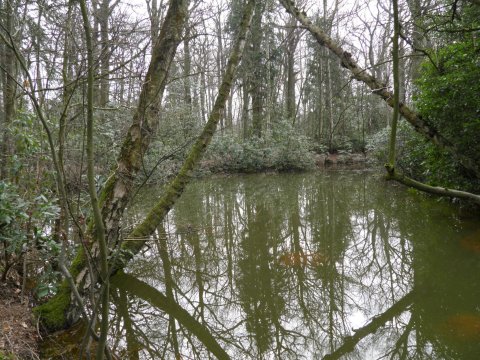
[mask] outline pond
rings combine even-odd
[[[478,219],[455,206],[414,192],[367,172],[329,171],[320,173],[296,174],[263,174],[214,178],[195,181],[177,203],[147,249],[131,263],[126,272],[113,280],[115,304],[112,308],[112,337],[117,340],[111,346],[132,359],[203,359],[212,358],[255,359],[477,359],[480,349],[480,226]],[[150,187],[139,194],[130,210],[130,227],[153,205],[158,190]]]

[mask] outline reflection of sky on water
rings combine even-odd
[[[366,174],[333,173],[326,177],[318,174],[269,176],[250,176],[199,181],[192,185],[169,215],[165,225],[166,234],[160,231],[148,250],[131,265],[131,273],[165,293],[165,278],[156,245],[160,239],[167,238],[173,278],[176,285],[174,296],[179,305],[207,326],[234,358],[318,358],[339,348],[345,337],[372,321],[373,317],[384,312],[413,288],[415,283],[415,250],[411,241],[429,241],[427,227],[433,227],[451,237],[456,235],[452,209],[385,183]],[[361,341],[353,352],[341,358],[373,359],[388,354],[405,343],[405,349],[418,347],[416,330],[408,327],[413,313],[407,311]],[[158,333],[158,343],[149,346],[168,347],[167,315],[152,310],[150,315],[132,313],[140,330],[144,326]],[[187,336],[179,334],[187,354],[193,354],[193,347],[200,345]],[[434,223],[439,219],[419,216],[426,213],[423,207],[441,207],[436,213],[445,223]],[[318,252],[328,261],[322,263],[308,264]],[[433,354],[432,345],[425,341],[420,354]],[[278,260],[282,254],[293,254],[289,263],[281,265]],[[305,260],[297,265],[296,258]],[[141,207],[146,209],[145,199]]]

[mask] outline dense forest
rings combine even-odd
[[[459,202],[472,207],[480,205],[480,2],[476,0],[366,0],[362,1],[258,0],[91,0],[0,0],[0,264],[1,284],[16,286],[18,298],[35,305],[34,312],[43,333],[68,328],[80,318],[88,322],[87,332],[96,344],[96,359],[115,358],[108,347],[109,309],[111,298],[110,278],[127,266],[130,260],[143,251],[191,180],[216,174],[307,171],[322,167],[329,161],[361,161],[385,177],[422,192],[445,196],[445,202]],[[163,188],[143,217],[127,229],[125,215],[140,191],[155,185]],[[227,355],[214,339],[212,353],[221,358]]]

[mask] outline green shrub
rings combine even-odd
[[[423,119],[435,127],[439,132],[456,146],[457,151],[469,157],[476,163],[480,163],[480,143],[477,138],[480,131],[480,66],[480,48],[473,38],[461,41],[454,41],[438,51],[434,57],[435,65],[431,62],[424,62],[422,69],[422,75],[416,84],[419,91],[415,98],[415,103]],[[432,145],[423,142],[416,137],[407,142],[408,154],[407,159],[412,167],[412,172],[422,176],[426,181],[435,183],[442,186],[459,187],[473,191],[480,188],[477,180],[465,171],[451,155],[436,148]]]
[[[34,250],[39,256],[41,267],[35,270],[35,276],[38,281],[37,296],[42,297],[55,292],[55,285],[58,275],[53,266],[60,251],[60,245],[54,238],[53,230],[55,221],[58,217],[59,209],[54,200],[50,200],[44,195],[39,195],[32,199],[25,199],[15,185],[1,181],[0,186],[0,243],[3,247],[1,259],[5,265],[4,271],[8,270],[7,264],[17,261],[27,252]]]
[[[268,170],[281,171],[290,171],[311,169],[314,165],[313,152],[310,151],[311,145],[306,137],[298,134],[288,121],[277,121],[274,126],[274,130],[261,138],[255,137],[245,140],[240,140],[229,135],[222,136],[220,135],[215,136],[207,152],[204,163],[208,164],[210,172],[255,172]]]
[[[366,143],[366,152],[368,153],[369,157],[375,160],[380,163],[386,163],[388,158],[388,146],[391,129],[389,126],[382,129],[376,133],[368,137]]]
[[[0,184],[0,240],[3,244],[7,253],[10,254],[19,253],[27,239],[26,233],[24,231],[23,227],[29,216],[27,215],[28,203],[19,196],[17,189],[14,185],[2,181]]]

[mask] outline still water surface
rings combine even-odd
[[[145,252],[131,263],[127,272],[114,280],[115,313],[112,317],[112,332],[117,341],[112,347],[123,348],[124,357],[147,359],[203,359],[214,358],[255,359],[480,359],[480,222],[472,215],[463,213],[456,207],[409,191],[365,172],[339,172],[305,174],[253,175],[215,178],[195,181],[177,203]],[[139,195],[131,209],[128,227],[136,223],[156,200],[157,189],[149,188]]]

